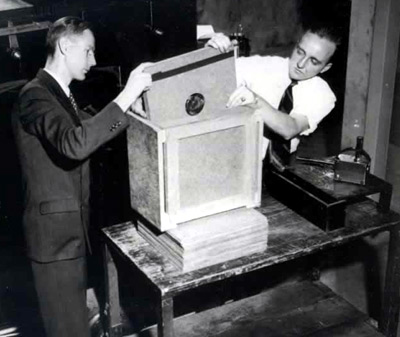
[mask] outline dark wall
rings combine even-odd
[[[212,24],[216,31],[223,32],[227,34],[231,34],[236,32],[240,23],[246,36],[250,39],[251,53],[256,54],[264,54],[272,51],[286,49],[295,41],[296,31],[298,28],[299,20],[297,10],[297,0],[254,0],[250,2],[246,1],[234,0],[215,1],[209,0],[198,0],[198,20],[200,24]]]
[[[396,75],[394,91],[394,97],[392,113],[391,122],[390,139],[390,143],[400,147],[400,57],[399,57],[396,71]],[[400,54],[400,44],[399,46],[399,56]]]
[[[10,16],[15,25],[29,23],[36,21],[54,21],[59,18],[68,15],[79,16],[89,21],[93,26],[96,38],[96,58],[99,66],[121,66],[124,74],[128,73],[132,68],[145,60],[154,61],[188,51],[196,48],[196,0],[142,0],[128,1],[92,0],[80,1],[62,0],[64,1],[38,0],[29,2],[36,5],[31,11],[20,16]],[[2,65],[0,72],[0,83],[20,77],[32,77],[45,60],[44,47],[46,31],[19,34],[18,38],[23,57],[20,65],[8,56],[8,37],[0,37],[0,58]],[[0,27],[6,27],[8,18],[0,16]]]
[[[0,245],[7,241],[14,242],[22,242],[21,211],[22,213],[21,176],[16,150],[10,125],[11,110],[18,93],[18,87],[0,95],[0,151],[2,158],[0,168]]]

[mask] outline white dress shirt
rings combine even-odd
[[[289,59],[276,56],[257,56],[237,58],[236,63],[237,84],[241,85],[245,84],[253,91],[268,102],[272,106],[277,109],[284,92],[291,82],[288,73]],[[299,135],[308,135],[315,131],[319,123],[335,107],[336,98],[329,86],[322,78],[316,76],[310,79],[299,81],[297,85],[293,87],[293,108],[290,114],[293,113],[306,116],[308,121],[309,128]],[[300,140],[298,136],[291,140],[291,152],[296,151]],[[266,149],[270,141],[264,138],[264,148]]]
[[[45,71],[55,79],[57,83],[58,83],[65,93],[68,98],[70,93],[70,88],[62,82],[60,78],[54,73],[52,72],[48,69],[44,68],[44,72]]]

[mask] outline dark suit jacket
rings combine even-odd
[[[23,178],[24,202],[23,220],[29,258],[41,262],[48,262],[79,257],[85,255],[85,242],[87,238],[89,195],[89,156],[102,145],[117,135],[129,125],[128,118],[113,101],[95,116],[91,118],[81,110],[79,118],[75,112],[71,103],[58,83],[45,70],[40,70],[35,78],[22,89],[19,98],[13,118],[13,127],[19,152]]]

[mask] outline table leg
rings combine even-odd
[[[158,337],[173,337],[175,336],[174,332],[173,319],[173,298],[169,297],[163,298],[162,296],[161,299],[159,306],[158,315]]]
[[[380,193],[379,201],[378,206],[379,210],[383,212],[388,212],[390,209],[392,194],[392,190],[393,188],[391,184],[387,183],[386,183],[385,187]]]
[[[112,256],[106,244],[104,244],[104,250],[105,276],[105,314],[104,312],[105,320],[105,328],[107,337],[122,337],[122,326],[120,309],[119,294],[118,275],[116,267]]]
[[[399,228],[396,228],[390,231],[390,238],[388,252],[388,256],[386,276],[384,293],[383,302],[382,315],[379,327],[385,336],[389,337],[393,337],[397,336],[397,331],[399,318],[400,298],[400,237]]]

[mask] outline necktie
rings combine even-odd
[[[69,99],[74,109],[76,114],[79,115],[79,110],[76,102],[71,92],[70,91],[69,98]]]
[[[282,172],[289,163],[290,157],[290,140],[286,140],[282,137],[276,133],[271,130],[267,130],[267,137],[271,140],[268,149],[268,155],[269,163],[278,170]],[[279,111],[289,114],[293,108],[293,95],[292,91],[293,87],[297,84],[297,81],[292,81],[285,91],[278,107]]]

